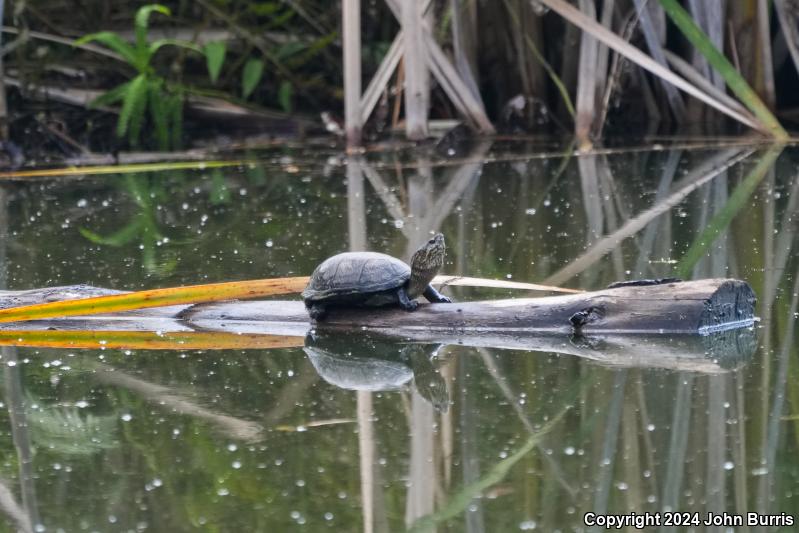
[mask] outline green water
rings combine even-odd
[[[647,150],[568,158],[536,156],[533,150],[557,150],[556,146],[505,145],[478,146],[465,160],[443,160],[406,153],[373,153],[349,162],[332,150],[282,151],[250,155],[261,162],[227,169],[31,179],[4,183],[0,191],[0,254],[7,289],[83,284],[132,290],[186,284],[308,274],[324,257],[350,249],[370,249],[406,258],[433,230],[445,233],[448,247],[447,273],[597,289],[617,280],[669,276],[682,267],[692,278],[733,277],[749,281],[758,296],[757,350],[747,360],[727,367],[698,357],[702,364],[657,362],[657,353],[617,364],[557,353],[456,346],[442,347],[433,361],[435,379],[442,381],[451,401],[447,413],[437,412],[399,366],[392,366],[398,390],[358,392],[337,387],[329,374],[321,378],[302,346],[284,349],[180,351],[3,348],[0,423],[0,510],[5,531],[31,524],[44,531],[362,531],[368,519],[376,531],[562,531],[587,530],[584,513],[682,512],[799,514],[796,497],[799,480],[799,393],[796,370],[796,298],[799,201],[798,152],[790,147],[752,176],[766,150],[744,157],[750,148]],[[456,299],[512,296],[520,293],[458,288],[448,293]],[[713,170],[735,158],[742,159],[725,171]],[[697,257],[689,265],[683,260],[688,249]],[[662,214],[646,215],[652,206],[663,206]]]

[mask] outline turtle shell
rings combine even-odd
[[[301,295],[306,301],[317,302],[346,296],[375,293],[399,288],[410,279],[411,269],[406,263],[389,255],[371,252],[347,252],[328,258],[315,269],[308,285]]]
[[[326,381],[338,387],[350,390],[379,391],[399,389],[412,380],[414,375],[412,370],[403,358],[404,345],[366,335],[334,335],[312,332],[306,336],[304,350],[320,376]]]
[[[398,389],[413,379],[413,371],[408,365],[400,361],[367,356],[361,357],[345,353],[338,353],[312,346],[306,346],[304,350],[318,373],[327,382],[340,388],[349,390],[372,391],[384,391]]]

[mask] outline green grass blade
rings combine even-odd
[[[125,61],[134,66],[137,65],[137,55],[135,50],[130,44],[117,34],[109,31],[104,31],[86,35],[75,41],[74,45],[82,45],[92,41],[96,41],[104,45],[117,53],[125,59]]]
[[[135,25],[136,45],[137,49],[141,54],[147,47],[147,40],[148,24],[149,18],[153,11],[168,16],[172,15],[170,9],[165,6],[158,4],[151,4],[140,7],[135,16]]]
[[[133,241],[138,236],[142,229],[143,221],[141,217],[137,216],[134,220],[123,228],[112,234],[105,237],[85,228],[80,228],[79,231],[86,239],[96,244],[106,245],[116,247],[120,247]]]
[[[242,95],[244,99],[247,99],[254,90],[263,75],[264,63],[258,59],[249,59],[246,63],[242,72]]]
[[[165,151],[169,149],[170,140],[169,135],[169,118],[167,112],[168,105],[167,104],[168,96],[164,94],[162,80],[152,80],[148,85],[148,99],[150,115],[152,122],[157,143],[158,149]]]
[[[220,350],[243,349],[265,349],[299,347],[304,346],[304,337],[276,335],[186,331],[172,332],[157,331],[61,330],[6,330],[0,330],[0,346],[18,346],[69,349],[131,349],[154,350]]]
[[[124,98],[130,86],[130,82],[125,82],[101,95],[96,98],[89,103],[89,108],[94,108],[101,107],[116,103]]]
[[[555,85],[560,95],[565,107],[572,118],[575,116],[575,109],[567,89],[561,79],[554,70],[535,44],[531,37],[522,30],[518,15],[511,7],[508,0],[505,0],[506,11],[512,20],[517,32],[521,32],[524,36],[527,46],[536,59],[545,70],[550,79]]]
[[[697,237],[676,266],[676,277],[688,279],[691,275],[691,271],[698,261],[706,254],[708,249],[728,226],[734,218],[746,204],[748,200],[774,163],[783,149],[783,145],[777,145],[768,150],[747,176],[735,189],[724,206],[710,221],[702,233]]]
[[[182,128],[183,124],[183,118],[184,98],[182,90],[178,89],[172,94],[168,95],[166,110],[168,116],[171,147],[174,151],[181,147],[182,143],[183,132]]]
[[[776,139],[788,139],[789,135],[747,82],[723,54],[713,44],[709,38],[695,23],[688,12],[684,10],[676,0],[660,0],[660,3],[668,15],[683,34],[722,76],[729,87],[763,124]]]
[[[226,43],[222,41],[213,41],[206,44],[203,49],[206,61],[208,72],[212,83],[216,83],[226,56]]]
[[[512,454],[495,465],[479,480],[464,487],[449,499],[439,511],[419,518],[410,526],[409,531],[414,532],[428,531],[433,530],[435,525],[441,522],[452,518],[467,509],[472,499],[493,485],[503,480],[515,464],[534,448],[537,443],[560,421],[568,409],[562,411],[530,437],[525,444]]]
[[[301,277],[278,278],[218,283],[157,289],[103,296],[53,302],[0,309],[0,322],[9,322],[35,320],[56,317],[78,316],[119,312],[123,311],[175,305],[214,302],[235,299],[250,299],[285,294],[297,294],[305,288],[309,280],[307,276]]]
[[[194,51],[203,54],[203,49],[193,43],[186,41],[174,39],[165,39],[154,40],[148,47],[150,57],[151,56],[156,53],[162,46],[174,46]]]
[[[14,179],[19,180],[23,179],[56,177],[101,175],[133,173],[158,172],[180,170],[204,170],[212,168],[245,167],[254,167],[262,162],[255,160],[240,160],[220,161],[199,160],[195,161],[185,161],[150,163],[134,163],[122,165],[107,165],[45,169],[24,170],[0,172],[0,179]]]
[[[146,76],[142,74],[132,80],[129,85],[127,90],[124,95],[123,104],[117,124],[117,135],[122,138],[128,131],[129,124],[133,110],[137,107],[136,98],[141,97],[142,91],[146,84]]]
[[[132,145],[137,145],[139,140],[142,123],[143,123],[147,100],[147,89],[148,81],[146,76],[142,74],[133,79],[126,95],[120,115],[117,132],[120,136],[124,135],[124,130],[127,130],[129,139]]]
[[[280,83],[278,94],[278,101],[282,109],[287,113],[291,113],[293,109],[292,103],[293,97],[293,86],[290,81],[285,80]]]

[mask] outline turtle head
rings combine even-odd
[[[430,275],[430,279],[427,284],[443,265],[446,251],[445,242],[443,234],[437,233],[419,248],[413,255],[411,261],[411,266],[412,272],[421,274],[424,273]]]

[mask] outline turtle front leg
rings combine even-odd
[[[397,295],[399,304],[404,310],[410,312],[416,310],[419,304],[414,300],[410,299],[408,294],[404,287],[400,287],[397,291]]]
[[[428,285],[426,289],[423,291],[423,295],[429,302],[434,303],[452,303],[452,300],[438,292],[432,285]]]

